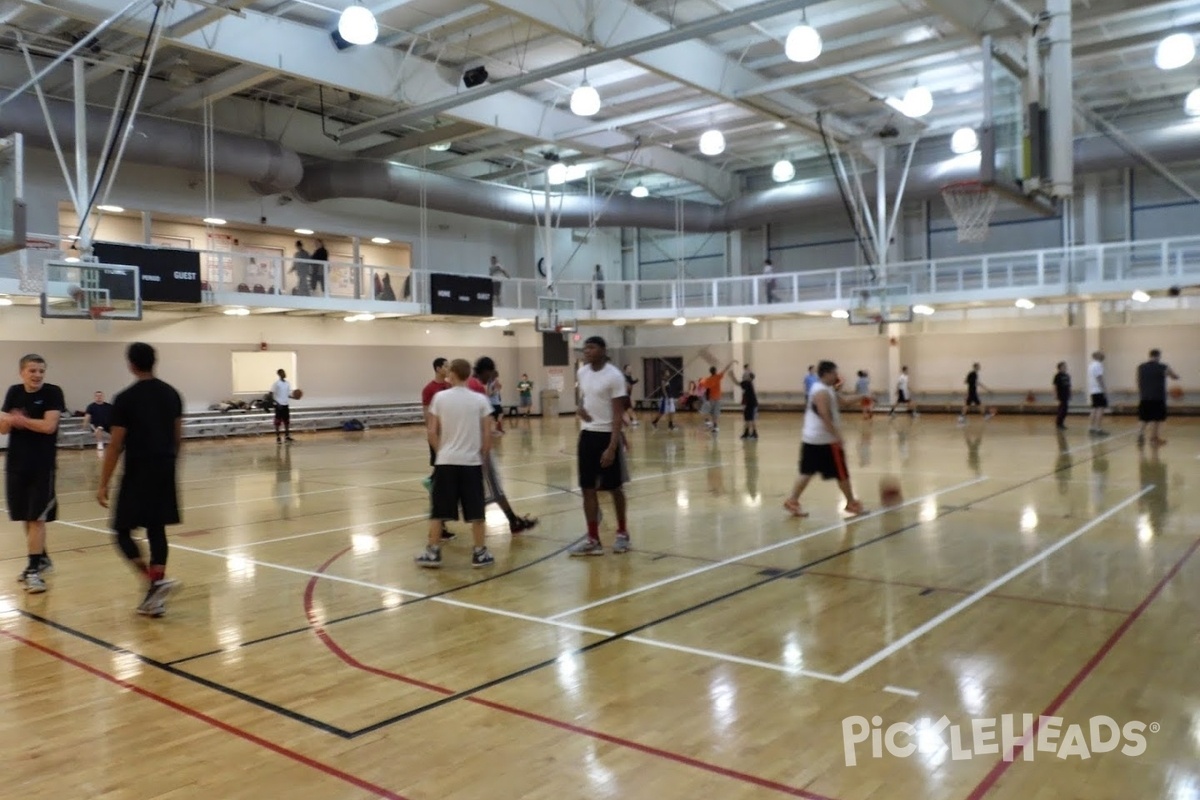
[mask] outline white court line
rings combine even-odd
[[[936,496],[972,486],[987,480],[985,475],[910,500],[893,507],[883,509],[864,515],[843,520],[811,532],[716,562],[667,578],[565,611],[552,615],[550,619],[558,619],[576,614],[648,591],[654,590],[678,581],[685,580],[710,571],[781,548],[789,546],[843,528],[848,525],[874,518],[903,507],[923,502]]]
[[[714,651],[701,649],[637,636],[624,637],[626,641],[653,646],[699,656],[777,671],[787,674],[837,682],[839,678],[829,674],[805,670]]]
[[[1063,452],[1063,454],[1072,454],[1081,450],[1090,449],[1099,444],[1125,438],[1136,434],[1137,430],[1133,430],[1124,433],[1105,437],[1097,438],[1085,444],[1071,448]]]
[[[616,637],[618,632],[549,619],[461,601],[441,596],[432,596],[380,584],[268,562],[245,558],[246,563],[312,578],[348,584],[362,588],[391,593],[450,606],[571,631],[605,637]],[[832,681],[837,681],[836,677],[821,673],[804,671],[712,651],[703,650],[637,637],[625,637],[630,641],[639,644],[708,657],[717,660],[765,668],[790,674]],[[227,555],[172,543],[171,548],[193,553],[227,559]],[[69,522],[60,522],[64,525],[97,533],[111,535],[110,531]]]
[[[884,687],[883,691],[908,697],[917,697],[921,694],[914,690],[889,685]]]
[[[1134,494],[1062,539],[944,611],[922,625],[840,675],[838,681],[844,683],[852,680],[879,663],[1013,579],[1073,542],[1094,528],[1156,488],[1151,485]]]

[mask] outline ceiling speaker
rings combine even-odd
[[[486,70],[482,65],[463,72],[463,83],[468,88],[473,88],[486,82],[489,76]]]

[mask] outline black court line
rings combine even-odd
[[[574,542],[573,541],[553,551],[534,560],[508,570],[490,575],[481,579],[445,589],[436,593],[403,601],[396,605],[389,607],[382,606],[336,618],[323,623],[324,627],[402,608],[441,597],[499,579],[530,568],[560,555],[566,551]],[[312,632],[311,626],[306,625],[255,639],[241,642],[235,650],[302,633]],[[230,651],[223,649],[216,649],[167,662],[164,666],[173,666]]]
[[[168,664],[131,651],[119,646],[26,610],[18,609],[18,613],[27,618],[112,652],[128,655],[138,659],[141,663],[208,688],[329,734],[345,739],[353,738],[351,732],[292,710],[274,703],[176,668]]]
[[[950,515],[969,509],[976,505],[1053,476],[1060,472],[1112,452],[1111,450],[1083,459],[1069,466],[1063,466],[984,496],[975,499],[965,505],[943,508],[937,516],[929,520],[918,520],[865,541],[755,582],[599,640],[571,651],[570,656],[582,655],[650,628],[707,608],[766,585],[801,574],[806,570],[894,537]],[[560,654],[554,658],[548,659],[448,696],[352,732],[351,738],[356,738],[387,727],[530,674],[557,663],[564,654]]]

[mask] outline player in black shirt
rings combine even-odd
[[[18,579],[29,593],[41,593],[47,589],[42,574],[53,569],[46,551],[46,523],[56,520],[55,472],[57,451],[57,433],[60,417],[66,410],[63,392],[60,387],[45,382],[46,362],[40,355],[30,354],[21,358],[19,365],[22,382],[9,388],[0,411],[0,434],[10,434],[6,458],[6,491],[10,520],[25,522],[28,562]]]
[[[182,399],[174,388],[154,376],[155,350],[146,343],[133,343],[127,350],[128,367],[137,380],[115,397],[111,445],[105,458],[97,499],[101,506],[109,508],[108,486],[123,452],[125,456],[125,467],[111,524],[117,536],[117,546],[147,582],[146,594],[137,609],[140,614],[157,617],[165,612],[165,599],[177,583],[166,578],[168,548],[165,526],[180,523],[176,481],[176,465],[182,441]],[[145,528],[150,548],[149,564],[131,535],[134,528]]]
[[[1056,423],[1057,430],[1066,430],[1065,422],[1071,395],[1071,381],[1066,362],[1058,362],[1057,370],[1052,380],[1058,404]]]
[[[104,439],[105,434],[109,432],[111,428],[112,405],[105,401],[104,393],[96,390],[93,402],[85,408],[85,424],[90,426],[94,434],[98,450],[103,451],[105,446]]]
[[[739,385],[743,392],[742,404],[743,408],[744,430],[741,439],[758,439],[757,427],[758,407],[759,403],[754,385],[755,375],[750,369],[749,365],[745,365],[742,375],[739,381]]]
[[[967,392],[963,407],[958,420],[959,424],[964,424],[966,415],[969,409],[973,407],[983,411],[978,391],[979,386],[990,392],[992,391],[980,381],[978,374],[981,367],[979,363],[974,363],[971,370],[967,375],[964,382],[967,386]],[[991,417],[991,413],[985,413],[983,418],[987,419]]]
[[[1145,444],[1147,427],[1151,428],[1151,445],[1161,445],[1167,442],[1159,436],[1161,423],[1167,419],[1167,396],[1166,381],[1168,377],[1179,381],[1179,376],[1167,365],[1161,362],[1161,353],[1157,348],[1149,352],[1149,360],[1137,367],[1137,381],[1139,393],[1138,417],[1141,424],[1137,440],[1139,445]]]

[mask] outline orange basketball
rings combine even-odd
[[[879,485],[880,499],[881,505],[888,507],[894,507],[898,505],[902,502],[902,493],[900,483],[895,477],[886,476],[880,479]]]
[[[299,389],[294,389],[291,394],[291,398],[298,400],[303,398],[303,392]]]
[[[1169,392],[1170,396],[1174,399],[1181,399],[1184,395],[1184,389],[1180,386],[1172,386]]]

